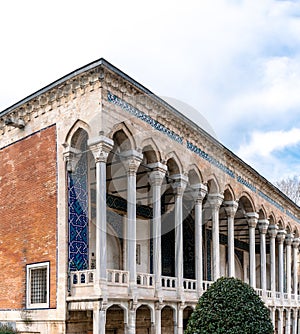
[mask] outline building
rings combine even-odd
[[[221,144],[211,135],[160,98],[103,59],[75,71],[33,94],[0,113],[0,261],[2,278],[0,282],[0,323],[9,322],[23,333],[48,334],[65,333],[69,334],[82,333],[106,334],[183,333],[188,318],[202,293],[220,276],[235,276],[249,283],[263,299],[270,309],[270,315],[278,333],[300,333],[298,309],[300,305],[298,277],[299,221],[299,208],[268,181]]]

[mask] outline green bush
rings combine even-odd
[[[15,334],[19,333],[19,332],[9,325],[7,324],[0,324],[0,334]]]
[[[250,286],[240,280],[233,278],[220,278],[201,296],[196,307],[189,320],[185,334],[269,334],[273,333],[273,326],[270,318],[269,311],[260,298]]]

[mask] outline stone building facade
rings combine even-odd
[[[199,298],[210,285],[221,276],[234,276],[250,284],[267,304],[277,333],[300,333],[299,314],[299,208],[269,182],[220,143],[214,137],[163,100],[103,59],[100,59],[58,80],[0,113],[0,259],[2,278],[0,282],[0,323],[10,323],[23,333],[110,334],[183,333],[189,317]]]

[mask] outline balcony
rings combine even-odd
[[[83,271],[71,272],[69,278],[69,289],[71,297],[80,298],[88,298],[91,296],[95,296],[94,285],[96,274],[95,270],[85,270]],[[128,296],[129,280],[129,272],[127,271],[107,269],[107,287],[109,297],[124,297]],[[273,305],[296,306],[300,305],[300,296],[298,295],[277,292],[273,293],[269,290],[265,291],[261,289],[255,289],[257,294],[264,300],[266,304],[270,306]],[[155,298],[155,278],[153,274],[143,273],[137,273],[136,278],[136,285],[140,298]],[[183,279],[183,292],[186,299],[193,302],[197,302],[199,295],[207,290],[213,283],[212,281],[203,281],[202,284],[201,289],[197,290],[197,281],[192,279]],[[161,288],[163,297],[178,299],[178,282],[176,277],[161,276]]]

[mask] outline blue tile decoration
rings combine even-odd
[[[87,168],[87,154],[83,153],[76,167],[76,171],[72,173],[68,172],[68,213],[69,235],[69,271],[75,271],[84,270],[88,269],[88,191]]]

